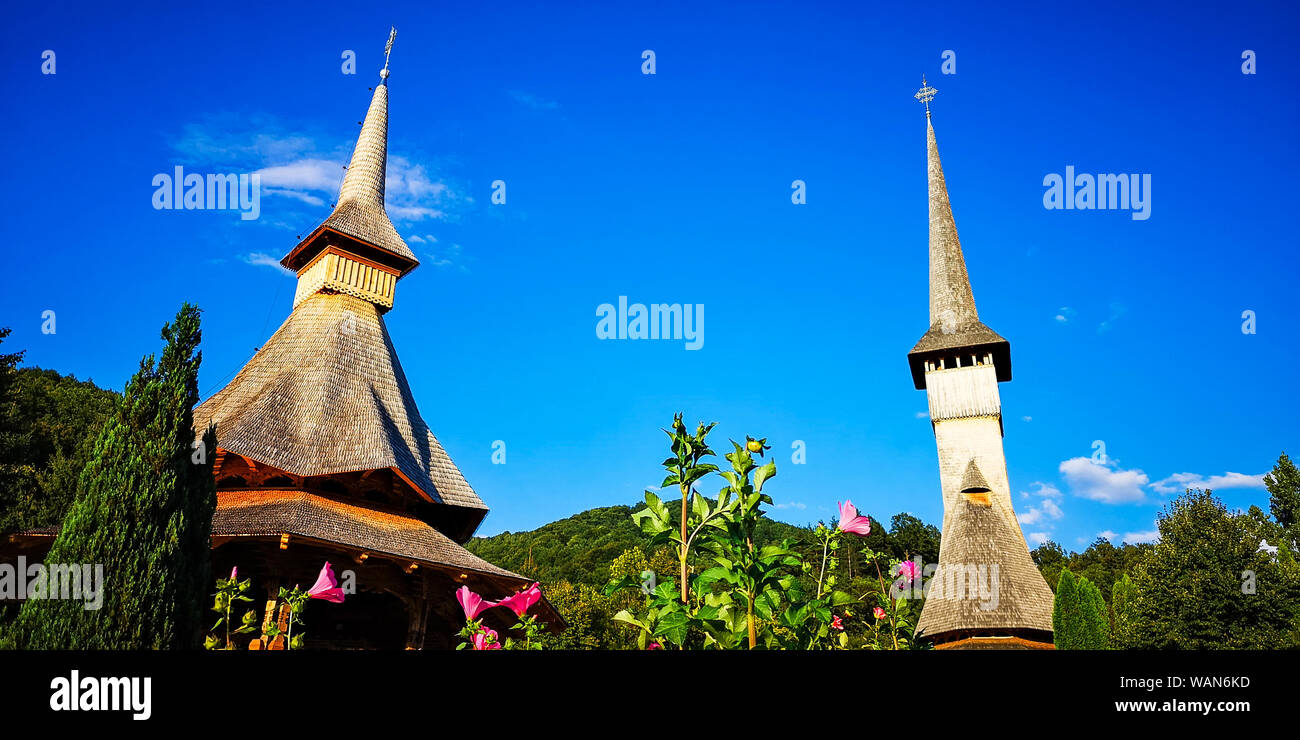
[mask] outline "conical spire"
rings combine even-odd
[[[922,80],[924,85],[915,97],[926,105],[928,202],[929,216],[929,329],[908,355],[917,389],[925,388],[924,375],[927,363],[942,363],[942,367],[954,367],[954,363],[967,364],[972,354],[981,365],[991,356],[1000,382],[1011,378],[1009,343],[980,321],[953,215],[928,104],[937,92]]]
[[[389,73],[388,60],[395,34],[393,28],[386,49],[385,65],[382,70],[339,192],[338,202],[330,216],[281,261],[287,268],[297,271],[311,264],[328,244],[336,244],[338,239],[322,238],[333,232],[361,243],[348,251],[364,252],[363,257],[397,271],[402,276],[419,265],[418,260],[392,225],[385,208],[385,185],[387,154]]]
[[[353,201],[367,207],[384,211],[388,112],[388,87],[386,77],[377,85],[339,193],[338,205]]]
[[[927,111],[927,157],[929,224],[930,321],[933,327],[938,327],[945,333],[955,333],[962,327],[979,321],[971,287],[947,191],[934,130]]]

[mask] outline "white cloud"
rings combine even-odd
[[[1075,310],[1067,306],[1063,306],[1058,309],[1058,313],[1054,316],[1054,320],[1059,323],[1068,323],[1076,314]]]
[[[455,264],[460,264],[461,270],[466,271],[465,265],[461,264],[462,250],[461,244],[454,243],[447,247],[437,252],[431,251],[424,252],[424,264],[435,267],[446,267]]]
[[[928,411],[919,411],[915,413],[915,418],[920,419],[929,418]]]
[[[1266,488],[1263,479],[1265,473],[1249,475],[1232,472],[1227,472],[1221,475],[1203,476],[1192,473],[1178,473],[1151,484],[1151,488],[1161,494],[1181,493],[1187,489],[1198,489],[1211,490],[1241,488],[1252,488],[1259,489]]]
[[[517,102],[526,107],[536,110],[554,110],[559,108],[559,103],[556,101],[542,98],[526,92],[517,90],[508,91],[509,96]]]
[[[1021,525],[1032,525],[1063,518],[1064,512],[1058,502],[1062,497],[1061,492],[1054,486],[1040,482],[1031,484],[1037,488],[1031,492],[1022,492],[1022,497],[1028,497],[1033,496],[1041,499],[1037,505],[1017,514],[1017,518]]]
[[[1139,469],[1121,469],[1110,459],[1101,462],[1085,457],[1077,457],[1061,462],[1059,469],[1074,495],[1093,500],[1111,504],[1138,503],[1145,499],[1143,488],[1149,481],[1148,476]]]
[[[207,117],[204,121],[186,125],[170,145],[177,158],[188,170],[260,174],[264,194],[279,197],[264,223],[283,225],[290,229],[304,229],[322,221],[337,198],[355,140],[289,130],[274,118],[266,116],[242,117],[224,114]],[[454,220],[463,206],[474,203],[473,197],[462,195],[429,166],[402,153],[389,150],[384,197],[390,218],[399,224],[435,220]],[[429,234],[411,243],[437,242]],[[250,257],[243,258],[250,264],[265,264]],[[449,264],[447,254],[438,258],[441,263]]]
[[[1049,533],[1043,532],[1031,532],[1026,535],[1027,539],[1032,546],[1036,547],[1041,545],[1051,539]]]
[[[1117,320],[1127,312],[1127,307],[1121,303],[1115,302],[1110,305],[1110,313],[1107,319],[1101,322],[1097,328],[1097,333],[1101,334],[1109,331],[1113,326],[1115,321]]]
[[[322,206],[326,203],[322,198],[303,192],[296,191],[277,188],[271,188],[263,187],[261,192],[265,195],[279,195],[295,199],[312,206]]]
[[[775,504],[773,508],[778,509],[790,509],[807,510],[807,504],[800,502],[785,502],[787,503]]]
[[[1126,532],[1123,536],[1121,541],[1130,544],[1141,544],[1154,543],[1159,540],[1159,532],[1157,528],[1153,530],[1134,532]]]
[[[342,181],[344,171],[338,161],[307,157],[284,164],[265,167],[257,171],[264,186],[288,189],[337,193]]]
[[[261,252],[253,252],[242,257],[243,261],[248,264],[258,266],[272,267],[284,274],[288,276],[294,276],[293,272],[285,268],[281,265],[279,260],[272,256]]]
[[[392,220],[397,221],[414,221],[428,219],[442,219],[446,216],[445,212],[439,209],[422,206],[404,206],[387,203],[386,210]]]
[[[1040,482],[1035,482],[1030,485],[1035,488],[1029,493],[1035,496],[1050,498],[1061,498],[1063,494],[1057,487],[1051,484]]]
[[[1111,530],[1104,530],[1096,535],[1109,541],[1115,540],[1119,535],[1115,532]]]

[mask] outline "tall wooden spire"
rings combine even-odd
[[[916,388],[925,389],[924,375],[928,365],[950,367],[957,363],[972,364],[986,360],[998,367],[998,381],[1011,380],[1009,342],[980,321],[953,215],[928,104],[937,91],[923,81],[923,87],[916,97],[926,104],[928,201],[929,213],[929,301],[930,327],[908,355]]]
[[[298,273],[299,283],[294,305],[319,292],[341,292],[372,302],[384,310],[392,308],[396,281],[417,267],[419,262],[391,223],[385,209],[385,183],[387,154],[389,57],[396,32],[393,28],[385,52],[385,63],[360,132],[333,212],[281,261],[284,266]]]
[[[937,92],[924,83],[916,98],[926,104],[929,225],[929,329],[908,355],[916,388],[925,389],[938,453],[944,516],[939,564],[927,587],[927,597],[916,631],[934,641],[937,647],[1051,647],[1052,592],[1034,565],[1013,508],[1005,460],[999,382],[1010,379],[1009,343],[980,321],[952,212],[928,105]]]

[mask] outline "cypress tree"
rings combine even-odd
[[[1083,650],[1109,649],[1110,633],[1106,604],[1099,588],[1086,577],[1077,578],[1068,568],[1061,572],[1054,601],[1053,618],[1054,643],[1058,649]]]
[[[1133,580],[1125,573],[1120,580],[1115,582],[1112,591],[1112,647],[1116,649],[1131,647],[1133,642],[1133,633],[1136,617],[1136,601],[1138,596],[1137,587]]]
[[[1080,649],[1097,650],[1105,650],[1110,648],[1110,628],[1107,607],[1099,587],[1086,578],[1080,578],[1077,584],[1080,609]]]
[[[1058,649],[1077,649],[1078,631],[1079,596],[1074,575],[1069,569],[1063,569],[1060,574],[1054,599],[1053,614],[1052,618],[1054,642]]]
[[[173,323],[163,326],[162,337],[167,343],[155,368],[153,354],[143,359],[95,441],[93,455],[78,479],[77,497],[46,560],[50,563],[103,565],[102,608],[87,611],[82,600],[29,599],[24,603],[9,636],[19,647],[31,649],[191,649],[199,646],[203,608],[209,586],[211,521],[216,502],[212,465],[216,447],[215,429],[210,426],[197,446],[192,425],[201,353],[197,351],[201,336],[198,308],[184,303]]]

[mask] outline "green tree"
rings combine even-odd
[[[1294,646],[1292,632],[1300,601],[1300,576],[1296,566],[1259,549],[1261,523],[1249,514],[1232,515],[1210,491],[1190,490],[1166,506],[1157,522],[1161,539],[1139,565],[1133,579],[1137,589],[1129,646],[1153,649],[1266,649]]]
[[[27,435],[18,404],[17,382],[18,376],[17,365],[22,359],[24,353],[20,351],[15,353],[0,353],[0,532],[13,527],[11,523],[18,509],[20,492],[35,486],[35,469],[26,459]],[[0,327],[0,344],[9,336],[11,329]]]
[[[18,646],[31,649],[165,649],[198,647],[204,607],[211,582],[209,554],[212,515],[216,504],[212,467],[216,446],[215,428],[210,427],[196,447],[192,410],[198,399],[197,376],[201,359],[199,310],[187,303],[161,332],[166,345],[156,366],[152,354],[143,360],[97,438],[91,459],[79,477],[78,496],[47,556],[47,564],[82,564],[103,566],[103,608],[86,611],[82,602],[65,599],[29,599],[24,604],[9,634]]]
[[[1297,539],[1296,530],[1297,521],[1300,520],[1300,472],[1284,451],[1278,459],[1272,471],[1263,478],[1270,495],[1270,510],[1276,522],[1289,531],[1293,539]]]
[[[1055,593],[1052,618],[1054,642],[1058,649],[1075,649],[1079,642],[1080,606],[1076,578],[1070,570],[1065,569],[1060,572]]]
[[[902,560],[909,560],[919,555],[924,563],[938,563],[941,536],[938,528],[910,514],[898,513],[892,517],[888,534],[889,550],[893,557]],[[876,524],[873,520],[873,532]]]
[[[1077,578],[1069,569],[1061,571],[1054,601],[1053,616],[1054,643],[1058,649],[1082,650],[1100,650],[1109,648],[1109,623],[1106,605],[1098,587],[1086,578]]]
[[[1,412],[12,420],[8,425],[19,433],[7,436],[16,443],[8,445],[8,465],[0,465],[10,472],[18,471],[20,475],[0,484],[0,531],[13,531],[59,525],[75,499],[77,478],[91,455],[98,432],[111,410],[117,394],[97,387],[94,383],[62,375],[51,369],[21,368],[13,375],[7,412]]]
[[[1080,641],[1078,649],[1099,650],[1109,649],[1111,644],[1108,610],[1099,587],[1084,576],[1076,584],[1081,621],[1078,630]]]
[[[1136,585],[1126,572],[1113,586],[1111,603],[1112,625],[1112,647],[1120,649],[1132,646],[1134,641],[1135,611],[1135,606],[1138,594]]]
[[[1067,569],[1069,561],[1064,549],[1056,542],[1048,540],[1032,551],[1031,556],[1047,583],[1056,589],[1063,570]]]

